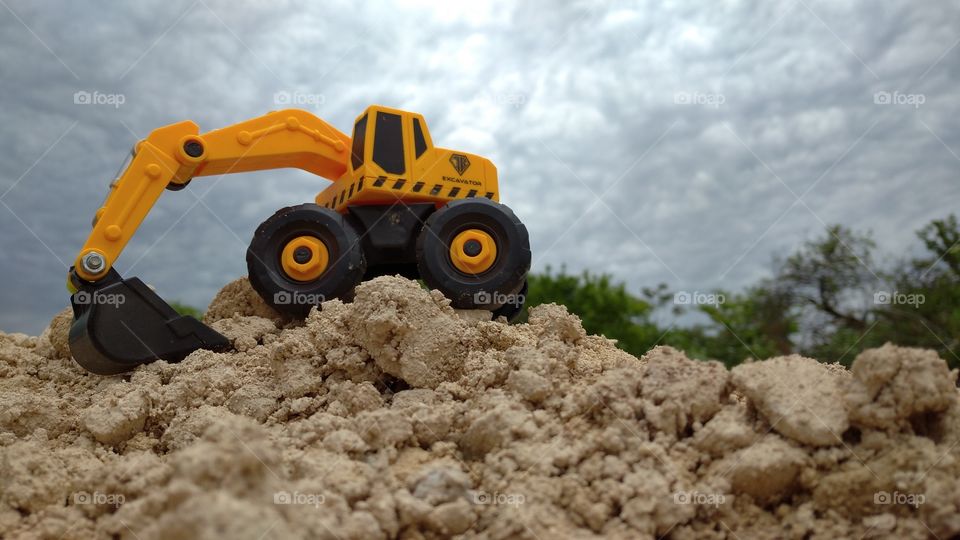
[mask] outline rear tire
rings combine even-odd
[[[282,208],[258,227],[248,248],[246,257],[250,283],[266,303],[281,313],[300,318],[305,317],[313,306],[319,306],[321,302],[335,298],[348,298],[365,273],[366,266],[358,233],[338,212],[312,204],[303,204],[297,206]],[[284,249],[293,239],[312,236],[320,241],[327,252],[327,262],[322,272],[314,279],[303,281],[295,279],[285,270],[281,260]]]
[[[417,240],[417,264],[421,277],[428,286],[439,290],[450,300],[453,307],[463,309],[486,309],[494,312],[507,305],[516,304],[516,297],[524,286],[531,261],[528,233],[525,227],[508,207],[484,198],[471,198],[451,202],[435,212],[428,218]],[[451,247],[458,236],[467,231],[476,231],[495,245],[495,259],[481,270],[465,271],[454,262]],[[478,249],[475,244],[470,251]]]

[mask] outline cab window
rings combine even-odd
[[[414,141],[416,158],[419,158],[426,150],[426,143],[419,118],[414,118],[413,122],[414,132]]]
[[[400,115],[384,112],[377,112],[374,139],[373,161],[387,173],[396,174],[401,174],[405,172],[404,157],[404,150],[402,130],[402,120]]]
[[[364,115],[361,119],[356,122],[353,137],[351,154],[351,163],[354,170],[358,169],[364,163],[364,156],[365,136],[367,120],[367,115]]]

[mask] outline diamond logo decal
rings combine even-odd
[[[450,162],[459,175],[463,175],[463,173],[470,167],[470,162],[467,156],[462,154],[453,154],[450,158]]]

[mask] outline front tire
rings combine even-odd
[[[525,227],[508,207],[487,199],[471,198],[451,202],[431,215],[427,220],[417,240],[417,263],[421,277],[428,286],[439,290],[450,300],[453,307],[463,309],[486,309],[495,312],[506,305],[516,304],[516,297],[524,286],[531,261],[528,233]]]
[[[364,275],[366,265],[358,233],[338,212],[312,204],[303,204],[297,206],[282,208],[258,227],[248,248],[246,257],[250,283],[267,304],[282,313],[300,318],[305,317],[313,306],[319,306],[321,302],[335,298],[348,298]]]

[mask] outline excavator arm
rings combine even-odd
[[[114,263],[145,217],[166,188],[178,189],[195,177],[290,167],[302,169],[334,181],[346,171],[349,157],[350,137],[307,111],[293,109],[279,111],[200,135],[198,125],[188,120],[157,129],[136,145],[132,161],[113,183],[104,204],[95,215],[93,229],[76,259],[73,272],[83,281],[95,282],[107,276]],[[75,279],[67,287],[76,287]]]
[[[111,184],[106,200],[94,217],[93,229],[67,275],[74,317],[70,333],[70,345],[74,358],[90,371],[102,374],[121,373],[156,357],[175,362],[198,348],[217,350],[229,347],[229,340],[194,318],[180,315],[138,278],[123,279],[112,266],[165,189],[180,189],[195,177],[289,167],[302,169],[334,181],[347,171],[351,137],[306,111],[293,109],[272,112],[260,117],[202,134],[195,122],[185,121],[157,129],[135,146],[131,162]]]

